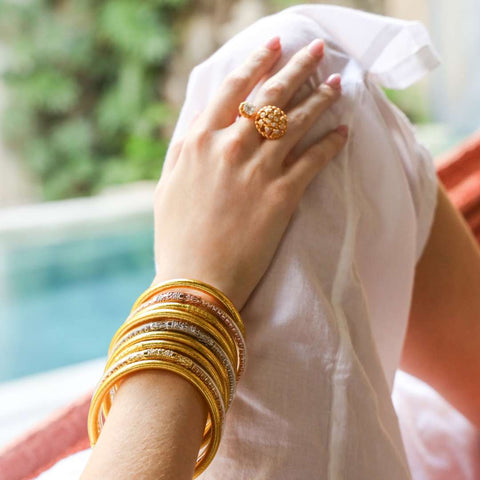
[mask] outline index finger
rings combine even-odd
[[[279,37],[277,36],[271,39],[264,45],[254,52],[250,54],[245,62],[234,70],[225,78],[220,87],[218,92],[207,107],[204,113],[204,118],[207,128],[218,129],[224,128],[232,124],[238,115],[238,106],[246,98],[256,85],[262,78],[273,66],[280,57],[281,46]]]

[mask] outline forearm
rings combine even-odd
[[[480,250],[468,226],[453,205],[449,201],[444,189],[440,184],[437,209],[430,238],[423,254],[417,266],[409,325],[406,337],[401,365],[403,369],[422,379],[431,385],[471,421],[480,428],[480,276]]]
[[[115,479],[162,480],[167,479],[192,480],[207,418],[207,403],[197,388],[181,376],[171,371],[154,369],[138,371],[127,377],[121,384],[115,397],[103,428],[80,480]],[[179,276],[175,271],[164,271],[157,271],[151,287]],[[195,290],[184,287],[183,291],[199,294]],[[197,275],[202,278],[211,276],[205,273]],[[227,291],[226,287],[221,283],[222,291]],[[221,308],[221,303],[214,302]]]
[[[192,479],[197,455],[200,448],[207,414],[206,402],[194,386],[173,372],[155,370],[137,372],[125,380],[119,388],[103,429],[80,480],[113,480],[134,479],[138,480],[163,479],[188,480]]]

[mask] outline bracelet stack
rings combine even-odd
[[[96,443],[121,382],[133,372],[146,369],[161,369],[177,373],[197,388],[208,405],[208,413],[201,446],[196,463],[194,478],[204,471],[213,459],[218,449],[223,431],[225,416],[233,400],[237,383],[246,366],[245,329],[239,314],[232,302],[216,288],[201,281],[184,279],[175,279],[154,286],[146,290],[135,302],[128,317],[113,336],[109,349],[106,367],[93,395],[88,416],[88,431],[91,447]]]

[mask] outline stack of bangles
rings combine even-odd
[[[167,370],[179,374],[197,388],[208,405],[208,413],[201,446],[195,467],[194,478],[204,471],[213,459],[219,446],[223,430],[225,417],[234,397],[237,382],[244,371],[246,363],[245,328],[238,312],[233,304],[224,294],[214,287],[198,280],[174,279],[149,288],[136,300],[128,317],[114,335],[109,348],[107,363],[102,377],[96,387],[92,398],[88,415],[88,431],[91,447],[96,444],[120,384],[127,376],[139,370],[150,369]]]

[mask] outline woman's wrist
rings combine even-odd
[[[184,278],[196,280],[199,280],[213,286],[222,292],[234,305],[239,311],[243,305],[244,300],[242,300],[240,292],[232,284],[232,279],[225,280],[221,280],[210,274],[204,273],[198,274],[182,275],[170,273],[163,271],[157,271],[150,287],[153,287],[162,283],[173,279]],[[202,295],[197,289],[190,289],[187,287],[182,287],[182,290],[194,294],[203,296],[203,298],[215,304],[222,309],[222,304],[216,300],[213,296]]]
[[[171,407],[159,409],[152,408],[149,423],[153,424],[159,419],[169,418],[170,426],[176,431],[182,430],[185,436],[184,426],[171,418],[183,412],[188,417],[192,417],[195,425],[200,416],[204,426],[202,443],[194,442],[196,447],[192,451],[197,453],[195,476],[200,474],[212,461],[219,446],[226,413],[233,400],[237,382],[245,368],[245,355],[244,326],[238,312],[224,293],[210,283],[192,278],[183,278],[179,275],[167,274],[165,268],[155,276],[151,287],[141,294],[133,305],[131,313],[113,337],[104,374],[93,395],[88,417],[89,438],[92,446],[108,442],[109,434],[103,425],[112,425],[111,412],[125,412],[130,409],[124,406],[140,395],[153,398],[158,388],[177,399]],[[152,434],[142,439],[154,444],[158,438]],[[173,459],[172,467],[161,471],[176,472],[178,466]],[[133,424],[144,420],[132,417]],[[162,468],[168,464],[164,456]],[[189,272],[185,269],[177,269],[185,274]],[[144,374],[150,369],[154,375]],[[191,474],[190,469],[183,476]]]
[[[86,469],[80,479],[85,480],[96,478],[114,478],[123,479],[129,478],[134,471],[138,476],[147,475],[165,478],[191,479],[194,469],[196,455],[200,447],[203,429],[207,418],[207,406],[205,401],[196,389],[186,380],[172,372],[156,370],[157,371],[140,371],[125,378],[118,391],[101,435]],[[142,445],[148,445],[150,454],[146,457]],[[178,445],[178,448],[165,448],[165,438],[169,445]],[[143,458],[141,464],[136,460]],[[125,459],[118,463],[118,458]],[[128,456],[124,455],[125,451],[129,452]]]

